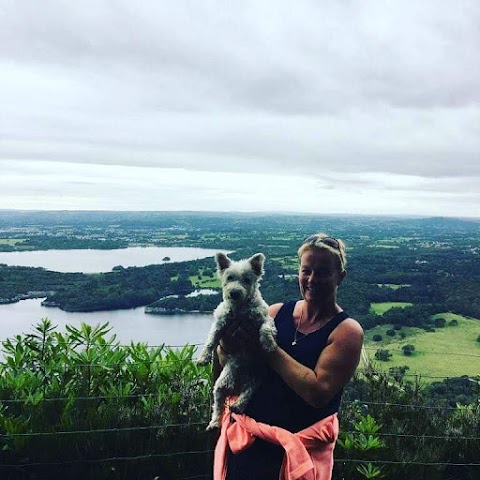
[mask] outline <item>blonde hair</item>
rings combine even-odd
[[[323,249],[327,250],[334,255],[338,259],[341,271],[345,270],[347,262],[346,255],[346,244],[340,239],[332,237],[322,232],[320,232],[307,237],[299,248],[297,253],[298,253],[299,260],[305,252],[310,251],[314,252]],[[338,244],[338,248],[335,248],[328,243],[324,242],[323,239],[328,239],[336,241]]]

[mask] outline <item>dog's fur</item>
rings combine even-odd
[[[263,299],[259,290],[259,282],[264,272],[263,268],[265,257],[262,253],[258,253],[246,260],[234,261],[222,253],[216,253],[217,272],[222,284],[223,300],[214,311],[214,321],[201,354],[197,361],[201,364],[208,364],[212,359],[213,352],[219,343],[228,327],[234,322],[239,322],[249,326],[248,331],[255,331],[258,336],[260,346],[265,352],[273,351],[276,347],[275,335],[276,329],[273,321],[268,315],[268,306]],[[238,395],[237,401],[229,408],[236,413],[243,413],[253,393],[262,380],[266,368],[245,349],[240,349],[226,356],[226,362],[221,373],[215,383],[213,391],[214,400],[212,418],[206,430],[211,430],[220,426],[223,407],[226,397],[233,394]]]

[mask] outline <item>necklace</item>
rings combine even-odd
[[[302,334],[302,333],[298,331],[303,319],[304,310],[302,304],[302,307],[300,317],[297,323],[295,331],[293,340],[291,344],[293,346],[297,346],[298,342],[312,333],[316,332],[318,330],[323,326],[321,325],[320,325],[314,330],[306,334]],[[300,333],[302,336],[298,338],[297,335]]]

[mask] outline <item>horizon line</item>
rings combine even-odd
[[[4,213],[8,212],[15,213],[90,213],[114,213],[123,214],[148,213],[152,214],[157,213],[180,214],[201,214],[220,215],[224,214],[247,215],[267,215],[290,216],[318,216],[341,217],[382,217],[399,218],[422,219],[450,219],[469,220],[480,221],[480,216],[472,217],[431,214],[407,213],[368,213],[324,212],[319,213],[311,212],[283,211],[266,211],[259,210],[253,211],[231,210],[133,210],[99,209],[20,209],[8,208],[6,209],[0,209],[0,213]]]

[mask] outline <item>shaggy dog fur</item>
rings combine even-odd
[[[245,260],[233,261],[223,254],[219,252],[216,256],[217,272],[222,283],[223,300],[214,311],[214,322],[208,335],[203,351],[198,359],[198,363],[203,365],[211,362],[213,353],[229,326],[238,322],[247,326],[249,332],[253,330],[258,337],[261,348],[266,352],[273,351],[276,347],[275,335],[276,329],[273,321],[268,315],[268,306],[263,299],[259,290],[259,281],[264,273],[263,268],[265,257],[262,253],[258,253]],[[213,394],[214,398],[212,418],[206,430],[211,430],[220,426],[222,412],[226,397],[230,395],[239,395],[234,404],[230,407],[233,412],[242,413],[245,409],[255,390],[262,380],[266,368],[248,350],[241,349],[226,356],[226,363],[214,385]]]

